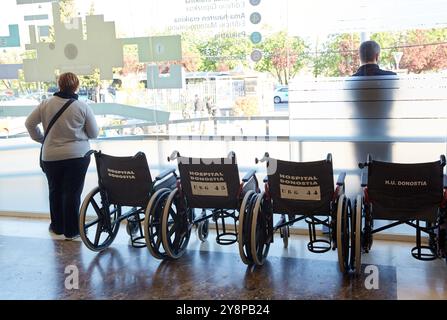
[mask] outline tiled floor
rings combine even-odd
[[[272,246],[267,263],[262,268],[249,268],[240,261],[236,245],[222,247],[216,244],[211,233],[207,242],[202,243],[192,235],[187,254],[178,261],[161,261],[153,259],[146,249],[135,249],[128,246],[128,237],[123,227],[109,250],[100,254],[89,251],[80,241],[67,242],[49,235],[47,230],[48,220],[0,218],[0,299],[110,299],[267,299],[447,299],[447,264],[442,260],[427,262],[418,261],[410,256],[411,243],[374,241],[373,250],[362,258],[363,265],[377,265],[379,272],[379,290],[366,290],[365,285],[366,273],[360,277],[342,276],[338,270],[336,251],[323,254],[314,254],[307,251],[307,238],[303,236],[293,236],[287,249],[283,249],[279,237]],[[66,280],[65,267],[75,264],[79,271],[79,290],[67,290],[64,285]]]

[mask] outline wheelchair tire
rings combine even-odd
[[[197,233],[198,237],[201,242],[205,242],[207,240],[209,233],[209,220],[206,220],[199,223],[198,222],[197,229]]]
[[[163,210],[166,200],[170,193],[170,189],[164,188],[155,192],[151,197],[145,211],[144,228],[143,228],[146,245],[150,253],[154,258],[159,259],[163,259],[168,257],[162,245],[161,228],[161,218]]]
[[[349,242],[350,238],[349,227],[349,223],[348,212],[350,203],[344,194],[339,197],[337,204],[336,229],[336,243],[338,258],[339,265],[341,273],[347,273],[349,269]]]
[[[191,209],[186,208],[185,212],[179,212],[179,201],[181,201],[178,197],[179,188],[175,188],[169,195],[164,206],[161,224],[162,243],[168,257],[172,259],[178,259],[185,254],[191,233],[192,225],[187,215],[191,215]],[[172,240],[172,236],[174,236],[174,240]]]
[[[352,238],[351,249],[354,254],[350,256],[352,256],[351,266],[356,274],[359,275],[361,271],[361,265],[362,243],[361,239],[362,235],[362,218],[363,204],[363,200],[362,196],[358,195],[355,202],[355,211],[353,214],[352,233]]]
[[[252,190],[249,190],[245,195],[240,207],[239,214],[239,219],[237,229],[238,244],[240,256],[243,263],[249,265],[253,263],[251,256],[251,251],[249,245],[250,240],[251,215],[251,211],[253,206],[254,198],[256,197],[256,193]]]
[[[288,247],[290,234],[289,231],[289,226],[285,226],[280,228],[280,234],[282,238],[283,242],[283,246],[286,250]]]
[[[262,193],[257,196],[255,205],[252,211],[251,228],[251,245],[251,252],[254,264],[260,266],[264,264],[269,250],[270,244],[267,240],[268,232],[266,223],[265,214],[262,210],[263,204],[265,200],[265,195],[266,194]]]
[[[101,207],[97,202],[102,199],[99,197],[95,200],[95,196],[100,196],[100,187],[96,187],[86,196],[81,206],[79,220],[79,229],[81,238],[86,247],[93,251],[99,252],[109,247],[114,240],[119,230],[121,211],[121,207],[117,206],[113,206],[113,209],[109,217],[104,217],[103,215],[104,207],[101,200]],[[90,205],[96,214],[96,219],[92,221],[88,221],[87,214]],[[94,233],[94,240],[92,241],[88,236],[88,229],[96,225],[96,230]],[[108,234],[101,242],[101,237],[104,232]]]

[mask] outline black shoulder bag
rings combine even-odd
[[[43,147],[47,137],[51,129],[55,123],[71,104],[75,101],[77,100],[73,99],[70,99],[70,100],[65,103],[65,104],[56,114],[51,120],[45,132],[40,152],[40,166],[43,172],[45,172],[43,164],[42,155],[43,151]]]

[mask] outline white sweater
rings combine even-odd
[[[56,161],[80,158],[84,156],[90,149],[89,139],[93,139],[98,136],[99,131],[94,114],[90,107],[86,103],[79,101],[74,101],[55,123],[46,139],[43,149],[42,158],[45,161]],[[63,105],[69,100],[54,96],[46,100],[42,101],[28,117],[25,123],[25,125],[32,139],[37,142],[42,143],[44,136],[38,126],[41,122],[45,131],[54,115],[63,107]]]

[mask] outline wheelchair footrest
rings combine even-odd
[[[317,239],[319,240],[315,240],[311,241],[307,244],[308,250],[314,253],[324,253],[332,249],[331,243],[330,241],[322,239]]]
[[[216,236],[216,242],[220,245],[229,245],[233,244],[237,242],[237,233],[229,232],[224,232],[226,233],[221,233]]]
[[[437,254],[433,253],[433,248],[432,248],[428,246],[417,246],[411,249],[411,253],[414,258],[418,260],[426,261],[430,261],[434,260],[438,258]]]
[[[146,244],[144,236],[138,236],[140,237],[131,238],[131,246],[135,248],[142,248],[146,247]]]

